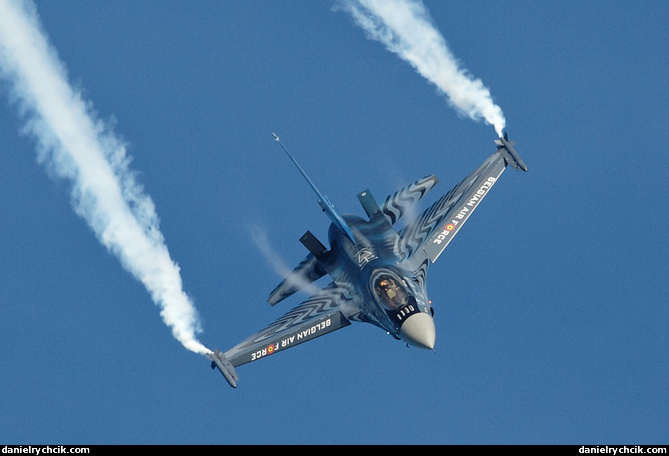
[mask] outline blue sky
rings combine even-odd
[[[506,115],[508,133],[531,170],[524,174],[509,169],[429,273],[428,290],[436,311],[437,353],[408,349],[372,325],[357,324],[238,370],[240,387],[233,391],[202,356],[186,350],[169,332],[145,288],[120,266],[71,207],[70,184],[37,163],[34,138],[20,133],[24,125],[4,79],[0,85],[0,340],[3,352],[0,381],[0,442],[11,444],[453,443],[667,444],[669,391],[669,244],[667,240],[668,107],[666,47],[669,11],[663,1],[566,3],[541,1],[497,2],[425,1],[433,20],[461,64],[484,83]],[[271,308],[264,300],[281,279],[254,240],[261,232],[288,266],[296,265],[307,253],[297,239],[308,229],[324,240],[328,224],[308,186],[271,137],[275,131],[316,183],[343,212],[363,213],[355,195],[368,187],[378,199],[427,174],[437,174],[441,182],[429,201],[451,188],[494,151],[494,128],[458,115],[439,92],[409,65],[371,39],[332,1],[184,1],[36,1],[43,28],[68,70],[69,80],[126,144],[137,178],[155,204],[165,242],[203,323],[200,339],[207,347],[227,349],[288,311],[300,297]]]

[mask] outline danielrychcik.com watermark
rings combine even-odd
[[[90,448],[86,447],[80,447],[60,445],[4,445],[0,451],[0,454],[13,454],[32,455],[37,456],[51,454],[90,454]]]
[[[579,453],[584,454],[607,454],[612,456],[630,454],[667,454],[667,446],[647,446],[635,445],[627,446],[629,445],[618,446],[599,445],[595,446],[579,446]]]

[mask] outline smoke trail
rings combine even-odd
[[[197,340],[196,334],[201,331],[195,308],[183,290],[178,266],[171,259],[158,226],[159,222],[152,200],[145,194],[129,168],[124,146],[102,122],[97,119],[81,96],[69,86],[64,66],[40,29],[35,6],[26,0],[0,0],[0,75],[12,84],[11,98],[18,104],[26,122],[24,130],[37,139],[39,161],[49,167],[57,176],[72,180],[72,203],[76,213],[86,220],[102,244],[118,258],[124,267],[145,285],[155,303],[160,307],[163,320],[172,330],[174,336],[189,350],[203,354],[211,352]]]
[[[489,90],[485,87],[480,79],[473,79],[465,69],[460,68],[457,61],[448,48],[444,39],[433,24],[427,10],[420,1],[408,0],[339,0],[343,9],[351,14],[358,25],[366,31],[369,37],[384,44],[388,50],[396,54],[409,63],[424,77],[438,87],[459,112],[475,120],[483,119],[489,124],[493,125],[498,135],[502,137],[505,121],[501,108],[493,103]]]

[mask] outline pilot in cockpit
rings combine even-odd
[[[381,297],[385,304],[391,308],[398,308],[406,304],[408,300],[407,292],[397,284],[393,278],[387,275],[385,275],[378,278],[375,285],[377,295]]]

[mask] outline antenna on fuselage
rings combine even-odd
[[[356,242],[353,234],[349,227],[339,212],[338,212],[333,204],[325,194],[321,193],[299,164],[283,144],[277,134],[272,133],[274,138],[281,146],[284,151],[295,165],[319,198],[318,203],[334,224],[355,244]]]

